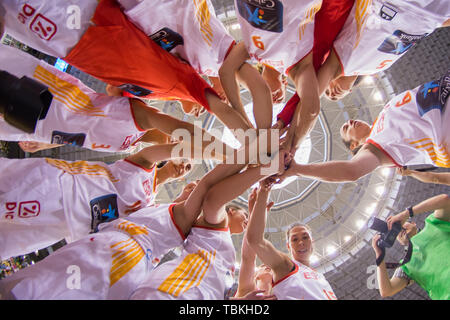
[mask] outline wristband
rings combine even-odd
[[[414,217],[414,213],[412,207],[413,206],[408,207],[407,209],[409,213],[409,217],[412,218]]]

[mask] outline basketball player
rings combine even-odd
[[[222,100],[228,100],[231,104],[247,121],[250,127],[254,127],[248,119],[240,98],[238,89],[228,98],[221,85],[224,80],[223,74],[228,72],[230,68],[228,61],[237,55],[246,55],[245,47],[240,44],[236,45],[235,41],[224,27],[220,20],[216,16],[212,5],[209,1],[177,1],[171,0],[159,1],[157,5],[150,1],[136,1],[120,0],[126,16],[160,46],[169,52],[181,58],[187,62],[200,74],[208,77],[217,93],[221,93]],[[237,76],[252,94],[254,104],[259,109],[254,111],[257,128],[270,128],[271,124],[272,105],[267,85],[256,70],[245,63],[245,58],[236,67],[236,73],[230,75],[232,83],[237,86],[236,80]],[[183,110],[188,114],[200,115],[199,106],[187,101],[182,101]],[[243,48],[244,52],[240,52]]]
[[[399,168],[405,166],[423,164],[446,168],[450,167],[450,158],[448,149],[450,134],[448,123],[450,115],[448,95],[450,91],[450,77],[448,72],[438,80],[426,83],[412,90],[408,90],[391,99],[380,113],[372,126],[361,120],[350,120],[343,124],[340,130],[341,137],[354,156],[351,160],[333,161],[304,165],[293,162],[282,178],[294,175],[300,175],[330,182],[354,181],[371,172],[380,166],[395,166]]]
[[[247,0],[235,0],[235,5],[242,31],[244,41],[251,58],[265,65],[263,75],[271,88],[278,88],[280,92],[284,92],[287,81],[283,82],[284,76],[288,76],[293,82],[297,92],[289,102],[293,109],[288,121],[280,114],[277,119],[284,120],[284,126],[290,125],[282,147],[290,150],[293,155],[304,138],[312,130],[320,111],[320,97],[322,90],[319,85],[327,80],[319,81],[317,73],[324,57],[350,11],[354,0],[336,1],[280,1],[258,2]],[[320,17],[319,21],[320,25],[316,27],[316,17]],[[300,108],[300,98],[302,102]]]
[[[272,299],[276,299],[276,296],[272,295],[273,274],[271,268],[263,264],[259,266],[256,266],[256,254],[252,248],[249,245],[245,234],[242,241],[241,252],[241,261],[239,269],[238,284],[237,290],[232,300],[246,300],[248,295],[257,292],[256,296],[252,297],[267,300]],[[253,214],[253,209],[254,211],[258,188],[254,188],[250,194],[248,200],[248,205],[250,216]],[[270,211],[273,201],[266,206],[266,210]],[[260,201],[257,205],[263,205]],[[265,187],[261,184],[260,182],[260,187]]]
[[[387,69],[423,38],[433,32],[436,28],[449,25],[450,9],[446,1],[436,0],[424,2],[414,2],[399,0],[386,2],[379,0],[372,1],[362,0],[356,0],[344,26],[334,43],[333,49],[324,66],[325,70],[334,76],[325,92],[327,97],[334,100],[344,97],[350,90],[359,75],[371,75]]]
[[[179,246],[184,242],[199,214],[206,194],[215,184],[229,176],[240,171],[246,165],[236,164],[219,164],[202,178],[185,201],[177,203],[165,204],[144,208],[126,217],[121,217],[109,223],[101,224],[97,233],[86,236],[77,241],[70,243],[34,265],[21,270],[0,282],[0,298],[7,299],[127,299],[147,275],[159,269],[153,269],[153,263],[157,263],[161,257],[171,249]]]
[[[184,159],[173,158],[172,151],[179,143],[151,146],[112,164],[107,164],[102,162],[68,161],[44,158],[10,159],[0,158],[2,169],[0,176],[0,203],[1,207],[0,230],[0,257],[5,258],[25,254],[48,246],[64,238],[71,242],[98,230],[98,225],[130,214],[142,208],[155,205],[155,198],[158,186],[182,177],[191,171],[193,165]],[[156,168],[156,163],[166,159],[172,159],[160,168]]]
[[[56,5],[43,1],[28,3],[9,2],[2,4],[5,10],[4,23],[5,32],[22,42],[40,51],[63,59],[70,64],[87,73],[103,81],[128,92],[134,96],[143,97],[150,99],[176,99],[189,101],[199,104],[207,110],[220,116],[220,120],[231,129],[248,127],[245,121],[233,108],[221,101],[219,97],[206,81],[189,65],[166,51],[158,45],[126,18],[115,0],[73,0]]]
[[[173,300],[177,299],[188,300],[211,300],[224,299],[226,288],[226,279],[233,279],[235,256],[235,249],[230,235],[242,233],[245,229],[247,222],[247,215],[244,210],[233,205],[226,205],[231,200],[240,195],[254,183],[275,172],[284,169],[284,153],[280,152],[276,156],[278,157],[276,170],[271,173],[262,171],[260,167],[249,167],[244,171],[228,177],[213,186],[206,195],[202,207],[203,213],[195,222],[185,242],[180,256],[161,265],[151,273],[132,295],[131,299],[141,299],[157,300],[162,299]]]
[[[128,152],[138,142],[155,142],[167,139],[177,129],[185,129],[194,139],[194,133],[203,137],[205,141],[211,141],[217,144],[216,138],[192,124],[163,113],[140,100],[122,97],[110,97],[97,93],[72,76],[53,67],[46,63],[35,58],[29,54],[8,46],[2,45],[0,52],[0,69],[8,72],[17,77],[28,76],[46,85],[53,96],[53,100],[46,117],[38,121],[34,134],[28,134],[8,124],[0,116],[0,139],[8,141],[31,141],[44,143],[44,145],[34,145],[28,146],[22,143],[26,151],[32,151],[66,144],[83,147],[96,151],[111,152]],[[147,131],[152,129],[158,129],[158,133]],[[219,157],[221,162],[225,157]]]
[[[311,230],[308,226],[298,223],[292,224],[287,231],[287,246],[289,254],[282,252],[274,247],[272,243],[264,238],[264,232],[266,221],[266,207],[273,179],[272,178],[264,180],[265,186],[260,186],[257,195],[254,212],[250,218],[247,233],[247,239],[248,243],[262,262],[272,270],[273,277],[272,292],[279,300],[336,300],[335,295],[330,285],[322,274],[310,267],[309,260],[313,250]]]

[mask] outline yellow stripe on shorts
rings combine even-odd
[[[216,251],[209,252],[204,250],[200,250],[196,252],[198,253],[188,254],[178,266],[163,282],[158,288],[159,291],[171,294],[176,297],[190,289],[193,286],[198,286],[201,282],[210,266],[215,260]]]
[[[202,36],[206,43],[210,46],[212,46],[213,33],[210,24],[211,14],[209,10],[207,2],[204,0],[193,0],[195,8],[196,8],[195,12],[195,16],[200,25],[200,31],[202,32]]]
[[[90,164],[86,161],[66,162],[68,161],[46,158],[45,157],[46,162],[51,165],[65,172],[73,175],[77,175],[82,174],[92,176],[102,176],[107,178],[114,183],[120,181],[120,179],[115,178],[109,169],[100,165],[96,164]]]
[[[105,117],[104,111],[100,108],[94,107],[89,96],[83,92],[80,88],[73,84],[57,77],[57,76],[41,66],[37,66],[34,73],[34,77],[48,86],[49,90],[53,95],[54,99],[62,103],[64,107],[74,114],[81,114],[89,116]]]

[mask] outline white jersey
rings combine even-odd
[[[53,99],[46,117],[38,121],[34,134],[28,134],[12,126],[0,118],[0,139],[7,141],[33,141],[57,144],[65,144],[82,147],[97,151],[110,152],[129,152],[131,147],[147,132],[137,125],[129,99],[124,97],[111,97],[97,93],[72,76],[53,67],[43,61],[41,61],[26,53],[9,46],[1,45],[0,50],[0,69],[8,72],[18,77],[27,76],[39,81],[48,87],[53,96]]]
[[[6,258],[23,254],[46,247],[64,238],[69,242],[76,240],[92,232],[96,232],[100,223],[111,221],[119,217],[125,217],[142,208],[154,205],[156,168],[149,170],[140,167],[125,159],[117,161],[110,165],[100,162],[75,161],[71,162],[62,160],[40,158],[14,159],[0,158],[2,170],[0,177],[0,257]]]
[[[293,261],[295,265],[295,269],[285,277],[273,284],[273,294],[277,296],[278,300],[337,300],[337,299],[330,285],[323,275],[315,270],[296,261]]]
[[[21,42],[26,44],[35,49],[44,53],[57,57],[65,57],[78,42],[91,23],[91,19],[98,4],[98,0],[74,0],[58,1],[36,0],[16,0],[14,1],[3,1],[0,5],[4,7],[6,11],[5,18],[5,32]]]
[[[171,210],[173,205],[161,205],[157,207],[145,208],[124,219],[120,218],[110,223],[102,225],[98,233],[86,236],[78,241],[68,244],[36,264],[20,270],[7,278],[0,281],[0,298],[33,300],[40,299],[48,300],[93,299],[97,300],[106,299],[127,299],[130,295],[154,267],[152,262],[156,257],[161,256],[173,248],[181,245],[184,239],[174,222]]]
[[[144,0],[124,12],[130,20],[160,46],[167,51],[179,56],[186,61],[200,74],[210,76],[218,76],[218,70],[222,65],[226,55],[234,43],[234,40],[216,16],[210,0],[159,0],[157,6],[153,0]]]
[[[230,233],[228,228],[224,229],[216,229],[194,226],[187,238],[180,256],[157,267],[137,289],[132,295],[130,299],[143,300],[160,300],[164,299],[171,300],[179,299],[188,300],[223,300],[227,288],[225,283],[227,277],[232,281],[234,272],[235,252]]]
[[[321,7],[323,1],[319,0],[286,0],[282,1],[276,0],[265,1],[249,0],[235,0],[235,4],[244,42],[251,57],[259,62],[266,64],[274,68],[281,73],[287,73],[289,68],[296,64],[302,59],[312,50],[314,41],[314,21],[315,15]]]
[[[417,1],[395,0],[391,1],[373,0],[356,0],[354,5],[340,33],[334,42],[334,47],[342,66],[345,76],[358,75],[369,75],[387,69],[396,61],[412,46],[422,38],[428,35],[436,28],[441,26],[450,16],[450,6],[446,0],[431,0]]]
[[[386,153],[397,166],[418,165],[428,164],[434,166],[450,168],[450,111],[448,95],[450,91],[450,72],[438,81],[432,81],[396,96],[387,104],[378,116],[373,125],[371,133],[366,142],[372,144]]]

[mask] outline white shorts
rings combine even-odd
[[[47,164],[44,158],[24,159],[12,159],[0,158],[0,165],[1,169],[0,175],[0,258],[4,259],[38,250],[53,244],[71,234],[67,228],[62,199],[62,192],[59,181],[60,171],[56,168]]]
[[[21,42],[24,43],[37,50],[56,57],[65,57],[78,42],[81,37],[90,25],[90,21],[93,16],[98,3],[96,0],[72,0],[58,1],[36,0],[1,1],[6,11],[5,20],[5,32]]]
[[[108,299],[127,299],[135,287],[142,281],[148,270],[144,251],[129,237],[123,233],[115,231],[110,231],[89,236],[65,246],[36,264],[23,269],[0,281],[0,299],[40,300],[62,300],[91,299],[99,300]],[[121,272],[127,272],[117,280]]]
[[[163,205],[150,208],[144,208],[130,215],[127,219],[119,218],[113,221],[99,226],[100,231],[94,234],[88,235],[65,246],[36,264],[21,270],[10,276],[0,281],[0,299],[45,299],[49,300],[66,299],[128,299],[132,293],[145,278],[163,255],[173,248],[181,245],[184,240],[173,220],[172,205]]]

